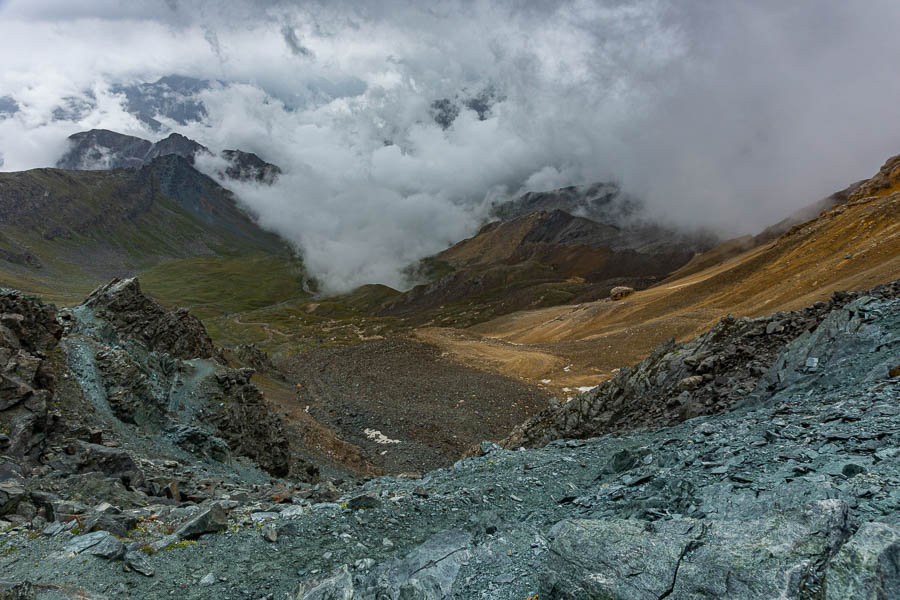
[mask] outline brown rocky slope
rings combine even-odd
[[[615,302],[606,300],[508,314],[464,330],[430,328],[417,333],[461,361],[470,364],[477,360],[485,368],[536,382],[546,380],[541,384],[561,398],[573,397],[577,387],[593,386],[637,361],[667,339],[687,340],[706,329],[728,314],[753,317],[777,311],[793,310],[828,299],[835,290],[865,289],[894,279],[900,270],[900,193],[861,197],[861,193],[873,186],[863,183],[850,199],[807,222],[796,225],[772,242],[680,278],[668,280]],[[519,365],[514,356],[520,352],[524,361],[535,352],[556,357],[557,361],[543,361],[535,371],[510,370],[506,365]],[[493,361],[491,346],[503,354]]]

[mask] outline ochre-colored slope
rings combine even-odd
[[[776,240],[717,265],[634,294],[616,303],[608,300],[515,313],[476,326],[464,331],[431,329],[418,335],[440,346],[460,361],[536,382],[551,380],[544,385],[565,398],[578,392],[573,388],[599,382],[614,370],[637,362],[658,344],[671,337],[687,339],[703,331],[724,315],[755,316],[799,308],[827,298],[836,290],[865,289],[900,277],[900,192],[888,195],[853,200],[793,229]],[[559,360],[533,360],[536,352]]]

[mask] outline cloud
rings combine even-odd
[[[612,179],[643,199],[651,214],[682,225],[716,227],[728,234],[756,231],[797,208],[874,172],[886,157],[896,152],[900,131],[893,60],[900,48],[893,31],[900,18],[900,4],[875,0],[864,9],[836,0],[781,2],[740,1],[724,3],[635,0],[528,2],[465,0],[435,4],[406,2],[162,1],[124,3],[113,1],[14,0],[0,6],[1,97],[10,97],[21,110],[0,116],[0,148],[7,171],[52,164],[62,152],[65,135],[91,127],[104,127],[156,140],[159,136],[127,112],[114,86],[177,74],[222,82],[198,93],[209,113],[203,122],[184,125],[159,117],[164,124],[216,150],[241,147],[283,167],[285,174],[274,188],[243,185],[234,189],[264,224],[292,240],[330,291],[372,281],[404,287],[402,267],[475,231],[490,201],[521,192]],[[52,119],[65,100],[84,109],[72,122]]]

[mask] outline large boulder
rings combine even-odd
[[[633,293],[634,289],[630,287],[624,286],[617,286],[612,288],[610,292],[610,299],[614,301],[620,300]]]
[[[401,559],[392,558],[380,564],[365,576],[354,579],[345,566],[330,576],[318,582],[307,582],[300,585],[295,596],[297,600],[350,600],[354,598],[391,598],[425,600],[441,600],[452,597],[452,590],[461,567],[472,558],[472,536],[463,531],[453,530],[438,533]]]
[[[24,498],[26,491],[21,482],[14,479],[11,479],[6,481],[0,482],[0,517],[15,511],[18,505]]]
[[[679,519],[651,522],[631,520],[566,520],[553,527],[550,558],[543,576],[540,597],[555,600],[655,600],[659,598],[728,598],[732,600],[767,598],[818,598],[822,596],[825,570],[829,559],[849,536],[848,507],[838,500],[827,500],[792,509],[774,512],[754,521],[730,521]]]
[[[126,552],[124,544],[108,532],[104,531],[96,531],[94,532],[82,535],[72,538],[64,548],[64,551],[72,553],[76,555],[83,554],[88,554],[103,558],[110,560],[117,560],[123,558]]]
[[[897,597],[900,593],[900,530],[897,526],[875,522],[869,522],[863,524],[853,536],[840,550],[829,565],[826,577],[826,600],[841,600],[849,598],[860,600],[879,600]]]
[[[226,512],[220,504],[214,503],[206,510],[177,529],[174,534],[179,540],[186,539],[195,539],[205,534],[223,531],[228,527],[228,518]]]

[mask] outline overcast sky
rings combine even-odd
[[[730,234],[756,231],[804,205],[875,172],[886,157],[900,152],[899,1],[651,1],[487,2],[143,0],[0,0],[0,97],[13,98],[20,111],[0,121],[1,170],[51,166],[63,152],[66,135],[98,126],[153,139],[161,137],[124,110],[121,96],[108,92],[112,84],[151,81],[175,73],[223,82],[201,95],[210,115],[203,123],[168,126],[215,149],[236,147],[255,152],[285,169],[285,177],[272,189],[243,186],[236,191],[266,225],[294,241],[331,291],[373,281],[404,287],[401,267],[472,233],[485,216],[486,202],[521,192],[612,179],[646,200],[654,216],[689,226],[709,226]],[[442,129],[430,116],[431,103],[443,97],[463,101],[488,90],[496,100],[484,119],[464,107],[449,129]],[[53,121],[53,112],[64,100],[90,97],[93,105],[74,121]]]

